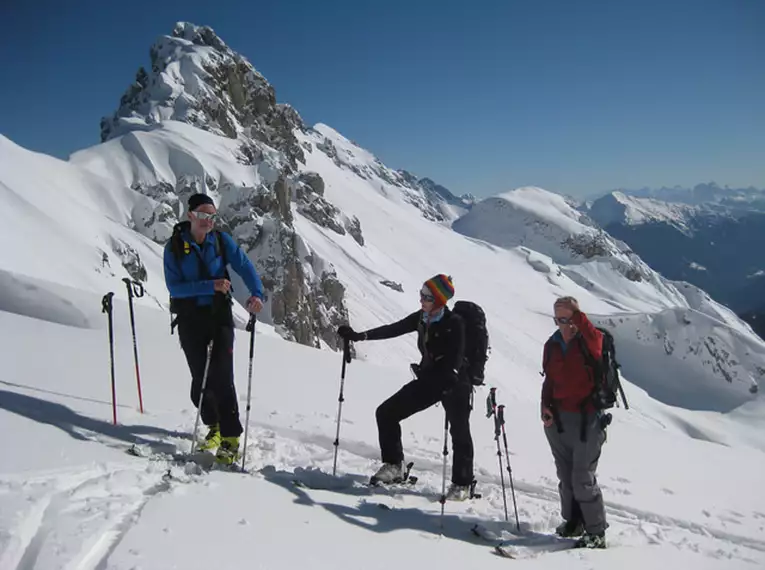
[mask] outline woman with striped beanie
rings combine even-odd
[[[372,483],[387,484],[402,481],[404,473],[404,456],[399,422],[442,401],[449,422],[453,451],[452,482],[446,500],[464,500],[469,498],[473,477],[473,444],[469,422],[472,387],[463,365],[465,338],[463,319],[448,308],[447,303],[454,295],[454,286],[450,276],[439,274],[425,281],[420,291],[420,309],[397,322],[361,332],[354,331],[350,326],[344,325],[337,330],[340,337],[351,341],[378,340],[394,338],[413,332],[417,332],[417,345],[422,357],[420,363],[410,365],[417,378],[405,385],[376,409],[376,416],[383,464],[372,478]]]

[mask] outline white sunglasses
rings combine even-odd
[[[198,219],[203,220],[209,220],[207,219],[214,221],[218,219],[218,214],[216,213],[208,213],[199,211],[195,211],[191,213]]]

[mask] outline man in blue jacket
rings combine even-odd
[[[263,309],[263,286],[255,268],[250,260],[229,234],[213,230],[218,215],[213,200],[205,194],[194,194],[188,200],[188,220],[177,224],[164,251],[164,271],[166,284],[171,298],[171,312],[175,313],[181,347],[185,354],[192,378],[191,397],[194,407],[198,405],[207,362],[209,344],[212,340],[207,382],[200,413],[203,422],[210,430],[198,449],[210,450],[217,447],[217,461],[232,465],[239,457],[239,437],[244,429],[240,421],[233,369],[234,324],[232,310],[231,284],[227,268],[227,263],[241,276],[251,294],[245,308],[255,314]]]

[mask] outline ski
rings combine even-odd
[[[152,452],[148,452],[135,444],[126,450],[129,455],[154,461],[162,461],[174,464],[185,468],[188,474],[194,473],[197,474],[214,470],[223,471],[236,471],[241,472],[236,463],[229,465],[222,464],[217,461],[215,454],[208,451],[196,451],[192,453],[178,452],[172,453]]]
[[[323,474],[322,480],[329,478],[319,485],[300,478],[293,478],[292,483],[297,487],[318,490],[323,490],[336,491],[353,487],[358,485],[359,486],[371,489],[396,490],[394,489],[411,487],[417,483],[418,478],[410,473],[414,463],[413,461],[407,464],[405,473],[401,479],[390,483],[384,483],[377,480],[372,476],[367,483],[362,483],[352,480],[349,481]]]
[[[515,559],[522,559],[535,558],[543,554],[576,548],[577,539],[559,537],[553,534],[539,534],[533,533],[527,536],[513,536],[513,538],[507,538],[507,533],[503,532],[499,534],[479,524],[475,524],[470,530],[473,534],[491,544],[493,553],[504,558]]]

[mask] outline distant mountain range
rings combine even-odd
[[[727,188],[711,183],[698,185],[691,189],[663,188],[657,190],[615,191],[581,205],[580,209],[610,234],[628,244],[652,267],[670,279],[687,281],[705,290],[713,297],[743,316],[761,313],[765,307],[765,250],[761,246],[765,241],[765,191],[755,188]]]

